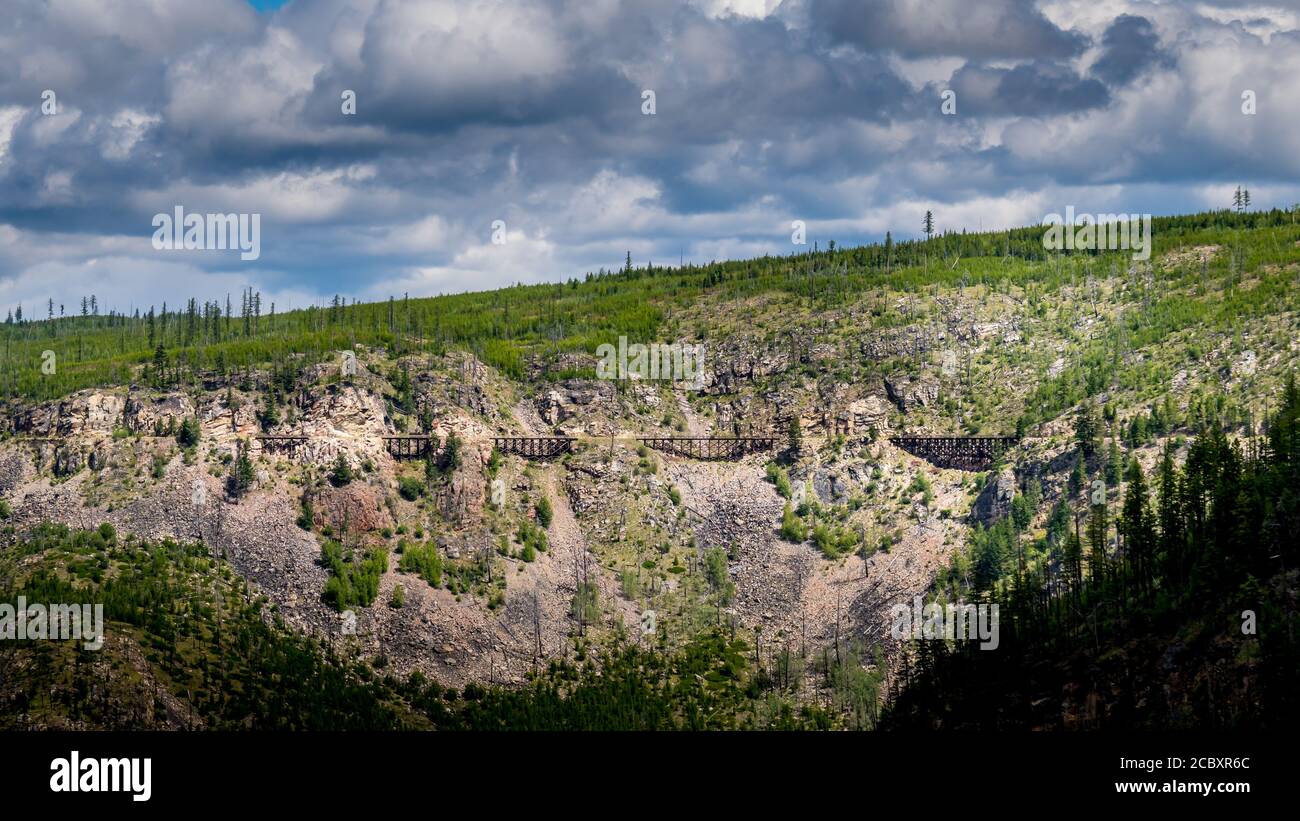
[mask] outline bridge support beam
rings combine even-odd
[[[959,437],[951,436],[896,436],[889,440],[901,449],[926,460],[938,467],[975,471],[987,469],[1004,452],[1019,442],[1018,437],[1009,436]]]

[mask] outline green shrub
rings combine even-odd
[[[786,541],[798,544],[807,540],[807,526],[800,517],[796,515],[790,503],[787,502],[784,509],[780,534]]]
[[[546,533],[543,529],[528,521],[523,521],[516,533],[516,538],[523,547],[525,552],[529,551],[546,552],[548,545]],[[533,559],[526,559],[527,562]]]
[[[414,545],[404,548],[398,568],[403,572],[417,574],[434,588],[442,584],[443,562],[440,554],[435,543],[426,543],[422,545]]]
[[[380,577],[387,569],[387,553],[382,550],[371,550],[359,561],[352,551],[347,551],[337,542],[331,539],[321,544],[321,562],[330,572],[322,598],[325,602],[340,611],[356,606],[369,607],[377,596]]]
[[[407,501],[416,501],[424,492],[424,484],[418,479],[408,476],[399,477],[398,486],[398,491],[400,496]]]
[[[779,495],[784,498],[790,499],[792,495],[792,488],[787,471],[774,463],[769,463],[767,467],[767,478],[775,487]]]

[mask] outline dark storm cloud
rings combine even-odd
[[[1131,81],[1152,65],[1168,65],[1172,63],[1171,58],[1160,49],[1158,37],[1151,22],[1145,18],[1131,15],[1123,15],[1115,20],[1106,31],[1102,39],[1102,56],[1093,64],[1092,73],[1110,85],[1123,85]]]
[[[1070,57],[1079,54],[1087,45],[1087,38],[1079,33],[1060,29],[1041,13],[1033,0],[927,0],[809,0],[810,19],[835,42],[852,44],[872,52],[893,51],[906,57],[956,56],[978,59],[1013,58],[1033,59]]]
[[[1049,116],[1104,107],[1109,101],[1109,95],[1104,85],[1096,80],[1082,77],[1066,65],[1035,61],[1007,69],[967,64],[952,77],[951,86],[958,95],[960,110],[967,115],[1018,116]]]

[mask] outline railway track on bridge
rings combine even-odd
[[[891,443],[909,453],[924,459],[939,467],[946,467],[967,470],[982,470],[988,468],[1002,453],[1021,442],[1018,436],[987,436],[965,437],[941,436],[896,436],[890,438]]]
[[[577,444],[644,446],[667,454],[705,461],[736,460],[751,454],[773,451],[780,441],[777,436],[626,436],[618,437],[497,435],[487,438],[500,453],[541,460],[553,459],[574,451]],[[888,439],[892,444],[939,467],[972,470],[985,470],[1005,451],[1019,444],[1021,438],[1013,436],[900,436]],[[423,458],[439,449],[442,440],[432,434],[392,434],[382,436],[385,449],[393,458]],[[311,438],[303,433],[256,436],[265,450],[286,452],[292,455]]]

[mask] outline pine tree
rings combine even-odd
[[[1155,568],[1154,563],[1156,544],[1155,528],[1149,506],[1148,492],[1145,477],[1136,457],[1130,459],[1126,477],[1127,488],[1118,529],[1124,539],[1126,555],[1132,568],[1135,590],[1142,599],[1147,600],[1152,594]]]
[[[161,387],[164,383],[167,364],[167,355],[163,346],[160,341],[155,348],[153,360],[154,380],[156,386]],[[152,337],[152,326],[150,336]]]
[[[1089,582],[1096,586],[1104,586],[1106,578],[1107,563],[1108,531],[1109,527],[1106,503],[1091,506],[1087,530],[1089,549]]]
[[[355,478],[355,474],[344,455],[339,452],[334,463],[329,477],[332,484],[338,487],[344,486],[350,483]]]
[[[792,456],[797,456],[802,448],[802,435],[801,422],[798,414],[796,412],[791,418],[788,430],[788,447]]]
[[[227,480],[227,491],[231,497],[237,499],[243,496],[252,486],[255,480],[254,468],[248,454],[248,449],[246,441],[240,440],[237,445],[237,455],[230,475]]]
[[[1095,407],[1089,402],[1085,402],[1079,407],[1075,417],[1075,439],[1081,453],[1085,459],[1091,458],[1097,450],[1100,436],[1100,425],[1097,419]]]

